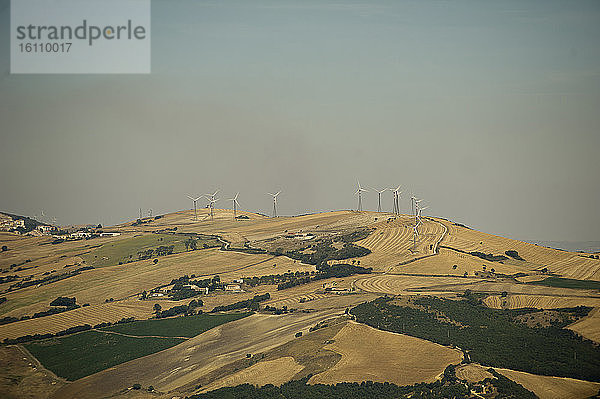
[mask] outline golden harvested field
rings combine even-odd
[[[496,280],[478,279],[478,281],[471,280],[464,283],[445,283],[433,285],[420,289],[412,288],[413,291],[433,291],[456,292],[463,292],[467,289],[477,292],[495,294],[500,294],[504,292],[515,294],[521,294],[541,296],[562,297],[600,298],[600,295],[595,290],[588,290],[567,288],[549,287],[538,285],[532,285],[515,283],[509,280]]]
[[[101,396],[109,396],[137,383],[147,386],[152,385],[158,390],[163,392],[168,391],[176,396],[178,388],[191,384],[199,378],[234,361],[245,358],[247,353],[256,354],[267,351],[294,339],[294,334],[299,331],[307,333],[309,328],[322,321],[344,312],[336,311],[289,314],[279,316],[256,314],[215,328],[168,349],[139,359],[133,360],[76,381],[57,391],[52,398],[95,398]]]
[[[500,308],[513,309],[531,307],[541,309],[551,309],[560,308],[581,306],[600,307],[600,298],[592,298],[580,296],[574,297],[562,296],[520,295],[509,295],[505,298],[501,298],[499,295],[491,295],[484,299],[484,302],[488,307],[500,309]]]
[[[367,292],[393,294],[397,294],[406,293],[411,290],[429,287],[446,287],[450,286],[460,292],[464,292],[465,288],[460,289],[461,285],[466,287],[475,282],[479,282],[479,279],[455,277],[439,277],[411,276],[384,274],[369,277],[357,279],[354,284],[356,288]]]
[[[389,274],[399,273],[420,274],[429,275],[434,274],[463,276],[466,271],[469,276],[473,276],[476,271],[482,271],[484,264],[488,272],[493,268],[495,272],[509,275],[521,272],[530,272],[534,269],[510,264],[502,264],[495,262],[489,262],[483,259],[467,254],[461,253],[444,248],[440,248],[438,255],[417,260],[407,264],[391,267],[388,271]],[[452,267],[456,265],[456,270]]]
[[[501,255],[508,250],[516,250],[525,261],[523,263],[540,270],[546,266],[552,272],[572,279],[583,279],[600,280],[600,259],[591,259],[581,254],[548,248],[485,233],[458,226],[446,221],[442,221],[448,228],[448,233],[442,241],[443,245],[469,252],[476,251]]]
[[[543,376],[517,371],[505,369],[496,369],[495,370],[508,378],[522,385],[527,389],[535,393],[541,399],[573,399],[588,398],[597,394],[600,388],[600,383],[594,382],[583,381],[570,378]]]
[[[137,319],[146,319],[151,317],[153,313],[152,306],[156,303],[160,303],[163,308],[166,308],[186,303],[186,301],[142,301],[135,299],[128,299],[122,301],[106,303],[80,308],[65,312],[39,318],[25,320],[3,325],[0,325],[0,341],[6,338],[16,338],[21,336],[28,335],[49,333],[53,334],[68,328],[85,324],[95,325],[104,322],[116,322],[123,318],[134,317]]]
[[[365,257],[358,258],[362,267],[371,267],[376,271],[386,271],[392,268],[397,267],[399,263],[424,256],[434,254],[435,247],[437,243],[442,237],[445,231],[445,227],[439,223],[425,218],[420,230],[420,234],[415,248],[413,252],[413,229],[414,219],[407,216],[401,216],[389,222],[384,221],[373,224],[374,230],[367,238],[356,242],[356,244],[367,248],[373,252]]]
[[[443,372],[447,365],[460,363],[463,355],[460,351],[417,338],[395,333],[381,331],[365,325],[349,321],[335,336],[332,343],[323,347],[343,355],[341,360],[330,369],[312,377],[308,383],[317,383],[332,384],[343,381],[350,382],[360,382],[366,380],[383,382],[387,381],[402,385],[408,385],[420,382],[433,382]]]
[[[570,329],[578,333],[584,337],[594,341],[600,343],[600,307],[597,307],[591,311],[588,316],[576,322],[568,327]]]
[[[290,380],[293,376],[305,367],[296,362],[293,357],[282,357],[277,359],[268,361],[262,361],[228,376],[213,382],[203,387],[201,392],[205,392],[227,386],[233,386],[247,383],[257,386],[262,386],[267,384],[280,385]]]

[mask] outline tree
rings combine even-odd
[[[153,307],[154,313],[158,315],[158,313],[159,315],[162,309],[162,306],[160,304],[156,303],[155,303]]]
[[[102,224],[98,224],[97,227],[97,229],[101,229],[103,227]]]
[[[2,249],[3,252],[8,250],[8,248],[5,244],[4,246],[3,244]]]
[[[453,270],[456,270],[457,269],[457,265],[456,264],[452,266]]]
[[[147,297],[147,291],[144,290],[141,296],[141,297],[144,301]]]
[[[158,259],[155,258],[153,261],[154,264],[157,264],[158,263]]]

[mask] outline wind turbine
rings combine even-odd
[[[219,200],[214,198],[219,191],[219,189],[218,189],[212,194],[205,194],[205,199],[206,197],[209,201],[209,204],[211,220],[213,220],[213,216],[214,204],[215,203]]]
[[[374,188],[371,189],[378,193],[378,205],[377,212],[381,212],[381,194],[389,189],[378,190]]]
[[[276,194],[268,193],[267,194],[271,195],[273,198],[273,210],[272,217],[277,217],[277,206],[276,208],[277,202],[277,197],[281,192],[282,191],[278,191]]]
[[[356,193],[355,191],[355,195],[358,195],[358,204],[357,211],[362,211],[362,192],[367,192],[368,190],[362,188],[360,185],[359,181],[357,180],[358,187]]]
[[[214,207],[214,203],[215,203],[220,199],[216,198],[217,199],[213,198],[209,199],[210,214],[211,220],[212,222],[214,213],[213,214]]]
[[[188,198],[193,201],[194,211],[194,220],[198,221],[197,220],[197,201],[202,198],[201,196],[197,198],[194,198],[188,195],[187,196]]]
[[[237,220],[237,214],[236,216],[237,209],[237,205],[239,205],[239,202],[237,201],[238,195],[239,197],[239,192],[232,198],[228,200],[231,200],[232,202],[234,214],[234,220]]]
[[[399,201],[400,194],[403,192],[399,191],[401,187],[401,185],[399,185],[396,189],[392,188],[388,189],[393,192],[393,213],[396,214],[400,214]]]

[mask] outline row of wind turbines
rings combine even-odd
[[[415,248],[419,233],[419,227],[422,223],[422,211],[429,207],[421,207],[422,200],[412,195],[410,199],[411,201],[411,212],[414,216],[413,235],[413,248]],[[378,201],[377,212],[382,212],[382,194],[390,190],[393,195],[393,202],[392,213],[396,215],[400,215],[400,199],[402,194],[401,185],[395,188],[387,188],[380,190],[373,188],[371,189],[378,194]],[[208,202],[208,207],[210,210],[210,219],[213,220],[214,216],[214,204],[220,199],[216,197],[220,190],[218,188],[213,194],[205,194],[197,197],[187,196],[193,203],[194,215],[194,220],[198,221],[197,212],[197,204],[200,199],[205,198]],[[363,211],[362,202],[362,195],[370,190],[361,186],[357,179],[357,189],[355,193],[358,200],[357,211]],[[272,217],[277,217],[277,197],[281,194],[281,190],[276,193],[267,193],[272,199],[273,208],[272,209]],[[227,200],[232,201],[233,217],[237,221],[237,211],[240,204],[238,200],[239,192],[238,191],[234,197]]]
[[[382,212],[381,195],[385,192],[390,190],[393,194],[393,208],[392,213],[397,215],[400,214],[400,198],[403,191],[400,191],[401,185],[396,188],[386,188],[382,190],[373,189],[378,195],[378,203],[377,212]],[[194,220],[197,220],[197,203],[200,199],[205,198],[209,201],[208,206],[210,210],[211,221],[214,217],[214,204],[220,199],[216,197],[220,189],[217,189],[213,194],[205,194],[195,198],[189,195],[186,196],[193,202],[194,216]],[[421,212],[428,207],[420,207],[419,205],[422,200],[411,195],[411,200],[412,212],[415,217],[415,226],[421,223]],[[369,191],[361,186],[359,181],[356,182],[358,186],[355,194],[358,198],[357,211],[362,211],[362,194]],[[271,196],[273,202],[272,217],[277,217],[277,197],[281,194],[281,190],[276,193],[266,193]],[[232,198],[227,200],[232,202],[232,208],[234,212],[234,220],[237,216],[237,207],[240,205],[238,200],[239,192]]]
[[[194,211],[194,220],[198,221],[197,216],[197,202],[204,197],[209,201],[208,206],[210,210],[210,217],[212,221],[214,217],[214,204],[220,199],[215,197],[219,191],[219,188],[212,194],[206,194],[202,196],[195,198],[191,196],[187,195],[188,198],[193,201]],[[237,218],[237,207],[240,205],[238,200],[239,192],[232,198],[227,200],[232,201],[233,216],[235,221]],[[266,193],[271,196],[273,201],[273,206],[272,217],[277,217],[277,198],[282,191],[278,191],[276,194]]]

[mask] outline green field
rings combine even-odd
[[[147,337],[141,338],[127,337],[116,334],[105,333],[96,331],[88,331],[59,338],[53,338],[23,345],[47,368],[57,375],[71,381],[84,377],[124,362],[160,351],[181,343],[185,339],[173,338],[153,338]]]
[[[201,315],[154,320],[147,320],[117,325],[105,328],[100,331],[93,330],[57,338],[52,338],[30,343],[24,345],[44,366],[59,376],[72,381],[100,371],[124,362],[148,355],[172,347],[186,340],[174,337],[192,337],[222,324],[249,316],[251,312],[233,314],[207,315]],[[135,337],[125,336],[119,334],[135,335]]]
[[[554,277],[549,277],[543,280],[530,282],[528,284],[540,285],[552,287],[566,288],[585,289],[591,289],[600,290],[600,281],[586,280],[580,280],[564,278]]]
[[[95,267],[101,267],[117,265],[121,262],[124,263],[138,260],[138,252],[157,248],[160,246],[174,246],[173,254],[186,251],[185,242],[191,238],[189,236],[174,234],[147,234],[144,235],[121,239],[113,242],[107,243],[87,254],[83,255],[87,265],[91,265]],[[219,241],[212,237],[206,236],[197,240],[197,248],[201,249],[205,243],[210,246],[219,245]]]
[[[190,338],[219,325],[232,321],[237,320],[252,314],[250,311],[244,313],[222,314],[202,314],[193,316],[162,319],[143,320],[130,323],[120,324],[102,328],[103,331],[111,331],[129,335],[144,336],[184,337]]]

